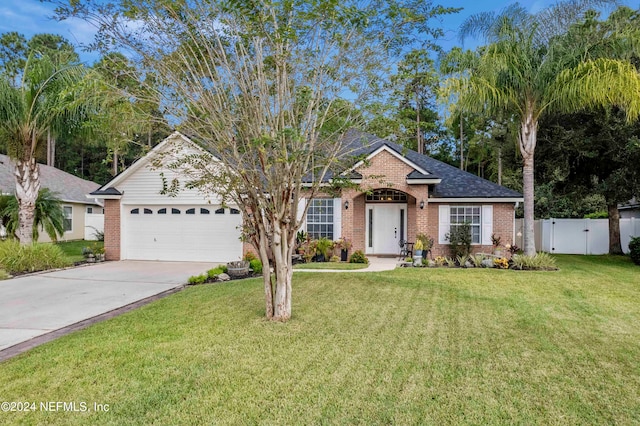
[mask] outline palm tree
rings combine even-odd
[[[634,119],[640,112],[640,77],[630,61],[589,55],[589,50],[569,49],[564,38],[571,25],[578,22],[591,7],[612,2],[592,0],[576,0],[558,3],[535,14],[531,14],[519,4],[511,5],[498,14],[482,13],[468,18],[461,28],[461,37],[482,36],[490,43],[481,50],[479,61],[471,72],[448,79],[445,85],[445,94],[457,94],[461,106],[470,111],[508,112],[519,122],[518,140],[523,162],[524,224],[524,250],[527,255],[535,255],[534,234],[534,156],[537,140],[538,124],[541,116],[549,111],[568,112],[597,105],[617,105],[625,109],[628,119]],[[610,37],[623,37],[614,33]]]
[[[80,105],[76,102],[73,89],[82,76],[84,69],[77,65],[70,65],[66,62],[45,55],[37,57],[32,53],[27,60],[19,82],[15,83],[0,75],[0,136],[6,140],[8,155],[15,161],[16,194],[18,205],[18,221],[17,236],[22,244],[32,243],[36,201],[40,188],[40,178],[38,165],[35,156],[36,150],[49,131],[55,131],[62,121],[71,120],[80,112]]]
[[[39,191],[35,206],[32,234],[33,241],[37,241],[39,237],[39,229],[41,228],[45,231],[52,241],[57,241],[58,236],[62,236],[64,232],[64,212],[59,198],[46,187]],[[13,235],[19,227],[19,205],[18,200],[14,197],[9,197],[4,210],[0,210],[0,217],[7,218],[6,226],[8,235]]]

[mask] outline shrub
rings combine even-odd
[[[479,253],[469,257],[474,266],[478,268],[483,267],[482,263],[485,258],[485,257],[483,254]]]
[[[608,212],[608,211],[604,210],[606,211],[598,211],[584,215],[585,220],[586,219],[605,219],[609,217]]]
[[[413,258],[411,257],[407,257],[403,260],[408,263],[412,263],[413,262]]]
[[[206,282],[208,277],[207,274],[200,274],[202,275],[190,276],[188,280],[188,284],[192,285],[196,285],[205,283]]]
[[[216,267],[207,271],[207,278],[211,280],[215,279],[216,276],[221,274],[224,272],[220,266]]]
[[[216,267],[221,269],[223,273],[227,273],[228,272],[228,268],[226,264],[220,264],[222,265],[218,265],[218,267]]]
[[[251,251],[249,251],[244,255],[243,260],[245,260],[250,262],[253,260],[258,259],[258,257]]]
[[[333,255],[332,257],[331,255],[330,262],[334,262],[335,263],[340,262],[340,260],[341,260],[339,256],[335,255]]]
[[[436,259],[435,257],[434,261],[436,265],[437,266],[443,266],[446,262],[446,258],[442,256],[436,256]]]
[[[557,270],[555,259],[546,253],[540,252],[533,256],[519,255],[513,255],[511,263],[513,269],[524,270]]]
[[[0,243],[0,267],[10,274],[39,271],[70,266],[72,263],[58,246],[51,244],[43,244],[21,245],[17,240],[9,240]]]
[[[428,235],[422,233],[418,233],[416,237],[416,244],[418,240],[419,241],[422,242],[424,252],[425,251],[430,251],[432,248],[434,243],[434,239]]]
[[[470,254],[472,241],[471,228],[470,223],[465,223],[463,224],[457,224],[456,226],[452,226],[450,232],[446,234],[445,239],[449,241],[452,252],[454,256],[466,256]]]
[[[454,267],[456,266],[456,262],[455,260],[451,258],[445,257],[445,262],[447,267]]]
[[[461,267],[465,267],[466,263],[470,257],[469,255],[463,255],[461,256],[457,256],[456,259],[457,264]]]
[[[325,261],[328,260],[328,255],[329,251],[333,248],[333,241],[330,240],[325,237],[323,237],[318,240],[317,239],[316,249],[316,253],[324,257]]]
[[[357,250],[350,256],[349,263],[362,263],[367,264],[369,263],[368,259],[361,250]]]
[[[257,274],[261,274],[263,270],[263,266],[262,262],[258,259],[254,259],[250,261],[250,267],[256,275]]]
[[[496,268],[503,269],[508,269],[509,265],[509,262],[507,258],[501,257],[502,258],[498,258],[494,259],[494,265]]]
[[[630,252],[630,256],[632,260],[636,265],[640,265],[640,237],[632,237],[630,242],[629,245]]]

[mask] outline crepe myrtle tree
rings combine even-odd
[[[640,76],[630,61],[617,55],[611,48],[605,56],[600,49],[593,49],[598,44],[636,49],[638,39],[635,32],[629,31],[608,33],[591,47],[581,43],[567,43],[567,33],[572,25],[583,21],[589,9],[616,2],[601,0],[569,0],[560,2],[533,14],[517,3],[506,8],[499,13],[483,13],[469,17],[461,26],[461,37],[481,36],[489,43],[481,49],[480,56],[473,68],[447,80],[444,85],[444,98],[448,100],[456,97],[462,108],[472,112],[507,113],[519,122],[518,140],[523,162],[524,222],[524,250],[527,255],[535,255],[534,234],[534,159],[539,121],[542,115],[551,112],[570,112],[589,107],[616,105],[625,109],[629,120],[635,119],[640,112]]]
[[[284,321],[291,317],[292,263],[296,235],[306,211],[299,211],[299,198],[316,196],[324,179],[357,147],[345,145],[342,134],[351,121],[348,117],[355,108],[335,107],[346,98],[356,104],[377,95],[385,74],[393,65],[389,58],[414,45],[416,37],[433,37],[439,34],[428,25],[428,19],[453,10],[432,5],[431,1],[307,1],[299,0],[233,1],[186,0],[178,2],[165,0],[111,2],[87,1],[58,2],[58,17],[76,16],[93,23],[99,28],[95,46],[117,47],[138,60],[141,72],[155,75],[155,93],[161,97],[165,112],[178,129],[206,148],[214,156],[188,155],[171,162],[168,155],[162,161],[182,170],[188,177],[182,182],[165,182],[167,192],[174,192],[186,186],[218,194],[227,202],[237,203],[244,216],[245,235],[257,250],[264,265],[273,264],[273,276],[265,266],[263,274],[267,318]]]

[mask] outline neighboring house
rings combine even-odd
[[[629,202],[623,203],[618,205],[619,214],[621,219],[632,218],[640,218],[640,203],[635,197],[628,201]]]
[[[59,240],[71,240],[94,239],[96,229],[101,231],[103,226],[103,209],[101,201],[94,198],[87,198],[86,194],[99,188],[99,184],[75,176],[53,167],[42,164],[39,164],[41,188],[47,188],[51,191],[61,200],[65,216],[65,232]],[[15,191],[14,164],[8,156],[0,154],[0,193],[13,195]],[[40,229],[38,242],[51,242],[50,237]]]
[[[301,200],[299,204],[310,203],[303,228],[314,238],[326,237],[330,239],[346,238],[354,244],[352,250],[361,250],[370,255],[399,255],[399,242],[404,239],[414,242],[418,233],[430,234],[435,240],[433,254],[450,254],[446,235],[452,227],[465,222],[471,222],[474,251],[491,252],[491,235],[495,233],[504,244],[513,242],[516,204],[523,201],[521,194],[375,136],[352,130],[345,135],[346,143],[357,157],[366,159],[357,162],[341,174],[360,186],[360,190],[344,189],[340,197],[318,196],[311,201]],[[163,180],[168,181],[181,176],[171,169],[150,167],[154,159],[177,144],[183,147],[185,154],[202,150],[182,134],[175,132],[124,172],[90,195],[105,200],[105,246],[108,259],[227,261],[239,258],[245,248],[240,241],[241,218],[237,206],[222,206],[216,197],[207,198],[195,190],[182,190],[175,198],[160,194]]]

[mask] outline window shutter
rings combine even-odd
[[[448,241],[446,239],[446,235],[450,230],[450,205],[439,205],[439,238],[438,240],[439,244],[448,244]]]
[[[482,205],[481,220],[482,225],[481,236],[481,241],[482,245],[492,245],[491,235],[493,234],[493,205]]]
[[[341,214],[342,198],[334,198],[333,221],[333,239],[336,240],[341,238]]]
[[[303,213],[306,206],[307,200],[306,198],[300,198],[298,201],[297,214],[297,218],[295,219],[299,220],[303,219]],[[306,233],[306,218],[304,218],[300,230],[304,230]]]

